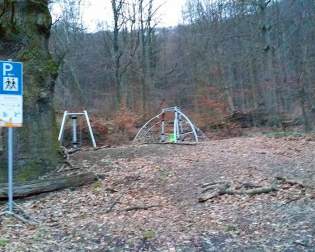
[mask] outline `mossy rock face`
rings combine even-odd
[[[51,21],[51,17],[48,8],[48,4],[46,0],[24,0],[18,1],[8,0],[0,1],[0,10],[4,13],[0,17],[0,59],[11,59],[23,62],[24,74],[24,110],[23,127],[14,130],[15,169],[14,174],[17,181],[26,181],[37,177],[56,167],[61,158],[58,153],[59,147],[57,140],[57,128],[53,106],[53,95],[55,80],[58,73],[58,66],[53,60],[48,50],[48,41],[50,33]],[[0,155],[0,182],[5,181],[7,170],[7,160],[6,149]]]

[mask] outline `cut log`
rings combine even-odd
[[[22,198],[43,193],[55,191],[67,188],[72,188],[79,187],[86,184],[90,184],[94,182],[98,179],[97,175],[91,172],[86,173],[69,176],[59,177],[49,179],[32,181],[26,184],[20,184],[14,185],[14,198]],[[7,193],[8,191],[7,184],[0,184],[0,200],[7,199]]]

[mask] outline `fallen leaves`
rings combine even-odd
[[[36,227],[30,227],[7,218],[2,218],[0,229],[0,236],[4,241],[2,247],[9,251],[103,251],[107,250],[126,251],[193,251],[224,251],[232,248],[239,250],[250,248],[298,248],[295,246],[315,246],[315,242],[309,236],[314,228],[315,210],[313,189],[315,174],[313,158],[315,154],[315,143],[311,141],[276,139],[258,137],[254,138],[238,138],[207,142],[195,146],[161,145],[126,146],[118,148],[78,152],[69,155],[70,162],[85,172],[93,172],[102,175],[102,180],[74,190],[69,189],[38,196],[17,203],[41,224]],[[199,192],[211,187],[211,181],[224,185],[228,184],[230,189],[248,192],[269,187],[275,177],[284,178],[276,193],[257,194],[253,197],[247,194],[226,194],[215,197],[202,204],[198,203]]]

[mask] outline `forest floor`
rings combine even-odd
[[[246,137],[212,141],[191,145],[157,144],[121,147],[77,152],[71,156],[71,160],[82,170],[95,172],[104,175],[104,179],[77,189],[70,189],[41,195],[17,202],[31,217],[41,223],[35,226],[29,226],[7,217],[1,219],[0,234],[0,250],[7,251],[168,251],[295,251],[315,251],[315,141],[310,138],[291,138]],[[233,188],[241,190],[246,185],[251,185],[251,188],[271,186],[277,176],[296,181],[278,184],[277,190],[266,193],[250,195],[246,194],[230,194],[218,195],[202,203],[198,199],[205,183],[229,182]]]

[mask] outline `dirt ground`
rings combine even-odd
[[[201,143],[197,145],[162,145],[158,144],[121,147],[77,152],[71,156],[71,160],[83,171],[92,171],[105,176],[103,180],[75,189],[70,189],[41,195],[17,202],[31,217],[41,223],[35,226],[29,226],[8,217],[0,218],[0,250],[5,251],[165,251],[290,251],[315,251],[315,141],[309,138],[281,138],[254,137],[250,138],[235,138]],[[280,184],[277,191],[250,196],[246,194],[222,195],[202,203],[198,201],[204,183],[229,182],[236,188],[246,184],[263,187],[272,184],[276,176],[299,182]]]

